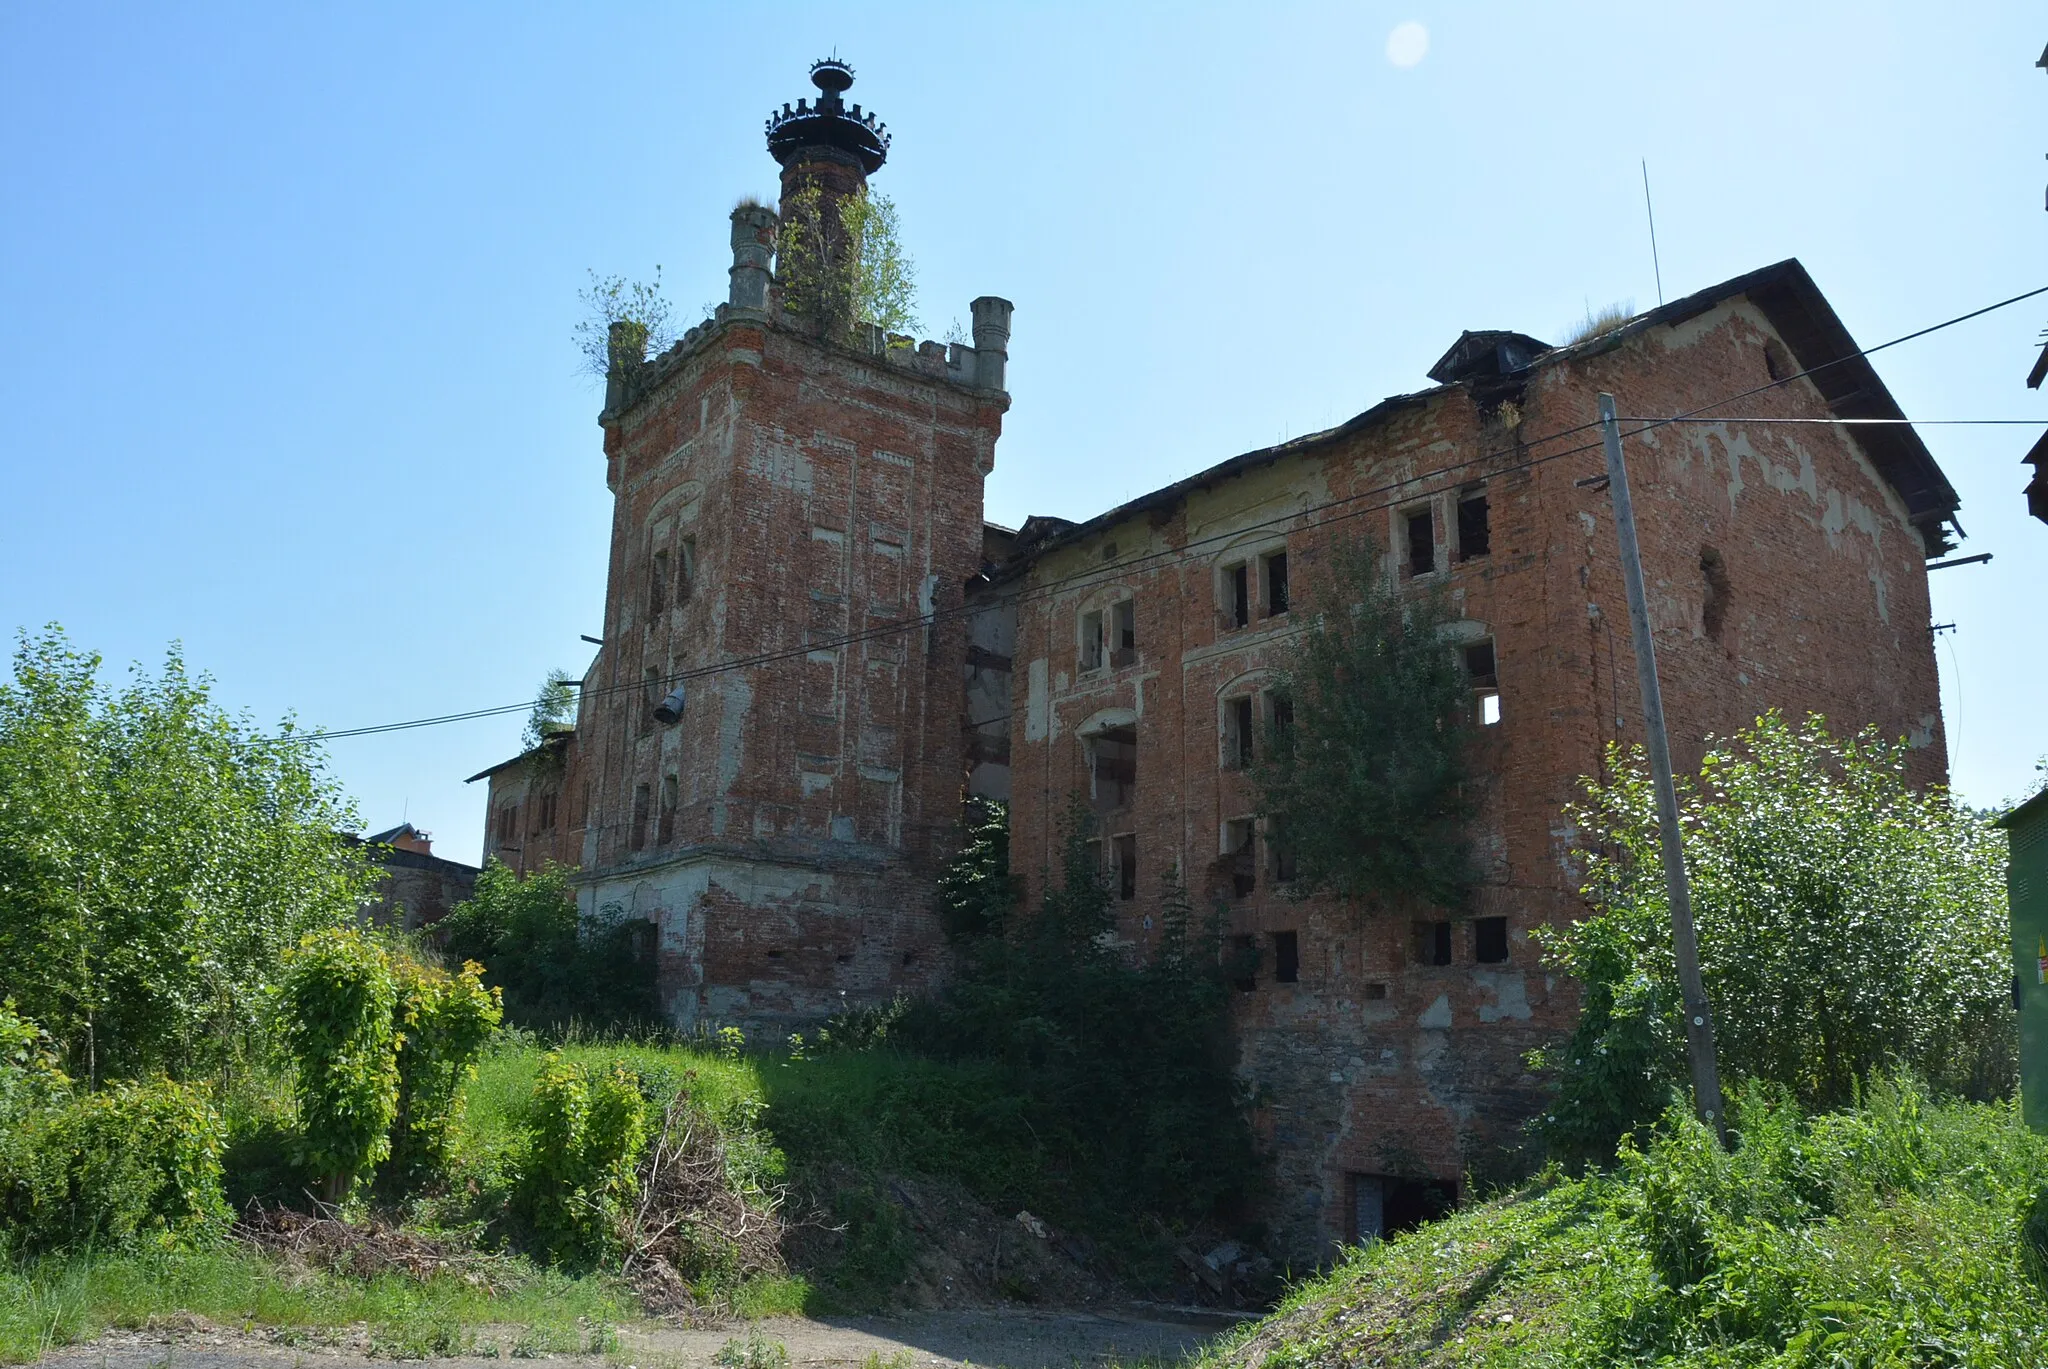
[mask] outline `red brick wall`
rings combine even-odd
[[[1503,719],[1476,742],[1483,791],[1474,836],[1485,879],[1470,910],[1373,912],[1277,892],[1262,842],[1256,890],[1226,899],[1231,934],[1252,936],[1265,955],[1256,990],[1237,998],[1242,1073],[1260,1090],[1259,1122],[1279,1165],[1273,1224],[1281,1242],[1304,1256],[1348,1234],[1348,1174],[1428,1174],[1446,1181],[1498,1168],[1544,1095],[1522,1056],[1568,1029],[1576,1005],[1570,986],[1544,971],[1529,930],[1574,914],[1573,831],[1562,813],[1611,740],[1640,740],[1640,713],[1608,496],[1575,482],[1605,469],[1594,430],[1549,443],[1537,439],[1593,420],[1597,391],[1612,390],[1625,414],[1671,414],[1766,383],[1764,317],[1740,298],[1676,328],[1658,327],[1605,353],[1539,367],[1514,408],[1484,410],[1463,386],[1435,391],[1348,439],[1244,472],[1038,558],[1022,585],[1016,635],[1011,780],[1014,861],[1031,883],[1057,862],[1060,813],[1089,784],[1080,736],[1092,717],[1137,717],[1137,797],[1105,827],[1136,836],[1140,877],[1120,930],[1141,951],[1153,937],[1164,871],[1177,868],[1196,898],[1230,887],[1213,869],[1224,823],[1256,811],[1249,780],[1225,764],[1222,700],[1255,687],[1289,634],[1292,614],[1230,629],[1220,622],[1219,567],[1284,546],[1298,609],[1336,540],[1363,531],[1391,546],[1407,507],[1434,501],[1439,569],[1472,632],[1495,642]],[[1675,426],[1629,440],[1628,456],[1676,762],[1695,768],[1709,733],[1730,733],[1770,706],[1914,738],[1917,779],[1946,779],[1922,546],[1898,500],[1840,428]],[[1136,598],[1138,659],[1127,667],[1080,671],[1079,616],[1126,594]],[[1453,561],[1456,493],[1481,477],[1490,507],[1490,554]],[[1744,402],[1736,416],[1825,416],[1822,399],[1802,381]],[[1418,964],[1410,925],[1416,917],[1456,920],[1452,964]],[[1475,964],[1471,917],[1508,919],[1509,961]],[[1299,982],[1273,983],[1273,932],[1298,935]],[[1703,548],[1721,556],[1720,620],[1708,632]],[[1193,545],[1200,548],[1117,575],[1104,562]]]

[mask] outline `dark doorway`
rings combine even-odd
[[[1456,1209],[1456,1182],[1422,1178],[1368,1174],[1350,1174],[1353,1240],[1357,1242],[1388,1237],[1437,1219]]]

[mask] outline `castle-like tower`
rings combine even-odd
[[[937,966],[940,936],[930,891],[962,797],[966,628],[955,610],[982,561],[982,491],[1008,402],[1004,373],[1011,304],[989,296],[973,301],[974,347],[923,342],[788,311],[773,268],[784,214],[815,185],[812,213],[837,224],[840,205],[885,163],[887,129],[844,98],[854,72],[830,60],[811,70],[818,94],[770,116],[767,145],[782,169],[782,212],[746,202],[732,213],[730,300],[664,354],[645,358],[631,329],[617,329],[601,424],[615,508],[602,646],[585,683],[569,805],[583,826],[581,898],[587,912],[613,907],[655,924],[664,1007],[680,1025],[704,1019],[775,1027],[924,983]]]

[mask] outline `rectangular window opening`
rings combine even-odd
[[[1298,865],[1295,853],[1291,845],[1286,839],[1284,828],[1277,817],[1268,819],[1267,844],[1270,856],[1272,872],[1277,883],[1290,883],[1297,877]]]
[[[1296,983],[1299,979],[1299,948],[1297,932],[1290,930],[1272,933],[1275,981],[1281,983]]]
[[[1250,934],[1236,934],[1231,939],[1230,963],[1227,968],[1232,984],[1239,992],[1255,992],[1257,985],[1256,972],[1259,956],[1255,937]]]
[[[654,552],[648,583],[648,613],[651,620],[659,617],[665,611],[670,562],[669,553],[664,550]]]
[[[1445,966],[1452,963],[1453,953],[1452,923],[1447,920],[1418,920],[1413,923],[1413,952],[1416,963],[1428,966]]]
[[[1125,834],[1114,837],[1113,842],[1117,897],[1122,901],[1129,901],[1135,898],[1137,890],[1137,840],[1134,834]]]
[[[664,846],[673,840],[675,834],[679,792],[678,777],[672,774],[664,778],[661,786],[658,842]]]
[[[1496,964],[1506,962],[1509,958],[1509,944],[1507,919],[1503,917],[1483,917],[1474,920],[1475,959],[1480,963]]]
[[[1255,821],[1252,817],[1226,821],[1224,831],[1225,856],[1235,897],[1244,897],[1255,891],[1256,882]]]
[[[1127,599],[1114,604],[1111,611],[1111,666],[1120,669],[1136,662],[1135,600]]]
[[[1406,1176],[1355,1174],[1348,1176],[1351,1189],[1351,1233],[1354,1243],[1365,1243],[1402,1233],[1447,1215],[1457,1207],[1456,1182]]]
[[[1248,768],[1253,761],[1255,742],[1254,701],[1249,695],[1226,701],[1225,709],[1226,749],[1226,762],[1229,768],[1241,770]]]
[[[1368,1000],[1385,1000],[1388,995],[1388,985],[1384,982],[1368,982],[1363,987],[1363,997]]]
[[[1406,513],[1405,518],[1408,572],[1411,577],[1429,574],[1435,570],[1434,524],[1432,511],[1426,507]]]
[[[1242,628],[1248,626],[1250,619],[1250,592],[1248,566],[1243,562],[1225,569],[1226,601],[1226,619],[1231,628]]]
[[[1501,704],[1500,695],[1493,691],[1481,692],[1479,699],[1479,720],[1482,726],[1491,727],[1499,724],[1501,720]]]
[[[1498,685],[1495,645],[1490,640],[1467,646],[1464,650],[1464,660],[1469,683],[1476,688],[1490,688]]]
[[[1264,566],[1268,616],[1285,615],[1289,610],[1288,556],[1285,550],[1271,554],[1264,558]]]
[[[1098,877],[1103,868],[1103,842],[1098,838],[1088,838],[1083,844],[1085,867],[1092,873],[1090,877]]]
[[[646,783],[635,785],[632,804],[632,818],[630,832],[630,849],[636,852],[645,848],[650,802],[650,788]]]
[[[696,543],[694,534],[681,539],[679,555],[677,559],[675,600],[678,605],[688,602],[692,595],[696,573]]]
[[[1268,694],[1270,719],[1274,733],[1282,738],[1291,736],[1294,725],[1294,706],[1290,695],[1275,691]]]
[[[1106,813],[1130,808],[1134,797],[1137,751],[1135,723],[1122,726],[1106,728],[1085,739],[1089,757],[1092,790],[1095,812]]]
[[[1100,610],[1083,614],[1081,620],[1080,669],[1085,672],[1100,669],[1104,663],[1104,619]]]
[[[1461,562],[1489,555],[1490,550],[1490,520],[1488,500],[1483,492],[1462,497],[1458,504],[1458,552]]]

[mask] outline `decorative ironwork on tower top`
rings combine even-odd
[[[872,112],[864,115],[859,104],[846,105],[841,97],[855,80],[852,67],[834,57],[813,63],[809,77],[821,93],[815,103],[799,99],[794,109],[786,103],[766,120],[768,148],[777,161],[786,168],[807,149],[829,149],[857,160],[864,174],[872,174],[884,164],[891,141],[885,124],[879,123]]]

